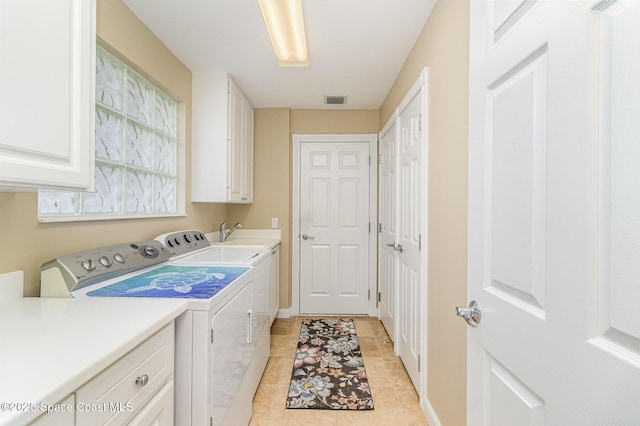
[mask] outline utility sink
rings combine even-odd
[[[196,254],[185,257],[173,262],[177,264],[218,264],[222,265],[243,264],[248,264],[252,263],[252,259],[258,256],[264,249],[261,247],[239,247],[217,246],[211,246],[211,247]]]
[[[239,238],[235,239],[230,239],[224,242],[212,242],[211,245],[215,247],[219,246],[226,247],[224,246],[247,247],[255,247],[266,248],[270,247],[275,244],[277,240],[269,238]]]

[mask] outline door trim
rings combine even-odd
[[[300,303],[300,273],[299,269],[300,255],[299,235],[300,197],[300,179],[301,175],[300,160],[301,143],[306,142],[320,143],[325,142],[368,142],[370,159],[369,190],[369,215],[370,219],[369,258],[369,281],[368,286],[369,290],[368,311],[368,316],[377,316],[377,246],[378,242],[377,233],[377,168],[378,134],[294,134],[292,138],[293,150],[293,185],[291,246],[292,256],[291,270],[292,284],[292,297],[290,314],[294,316],[299,315]]]

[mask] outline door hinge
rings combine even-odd
[[[210,426],[213,426],[213,419],[214,418],[210,417]]]
[[[211,329],[210,334],[210,340],[212,344],[214,341],[214,331],[215,330]]]
[[[422,131],[422,113],[420,113],[419,116],[419,131]]]
[[[368,293],[368,300],[370,300],[370,295],[371,291],[369,288]]]
[[[369,222],[368,227],[368,232],[371,233],[371,222]]]
[[[382,166],[383,162],[383,155],[381,152],[379,155],[379,164],[381,164]]]
[[[378,223],[378,232],[381,233],[382,233],[382,223]]]
[[[420,372],[421,368],[420,369],[421,363],[421,357],[422,356],[418,355],[418,372]]]
[[[371,155],[369,155],[369,166],[370,168],[372,163],[371,159]]]
[[[419,242],[418,247],[420,252],[421,250],[421,234],[419,234]]]
[[[381,300],[381,296],[382,298],[381,292],[378,292],[378,301],[380,304]]]

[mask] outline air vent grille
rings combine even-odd
[[[325,104],[330,105],[341,105],[346,104],[347,98],[347,96],[343,95],[325,95],[324,98],[325,100]]]

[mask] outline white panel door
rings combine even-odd
[[[369,294],[369,249],[370,227],[369,205],[370,187],[369,170],[370,166],[369,142],[302,142],[300,150],[300,261],[300,314],[368,314]]]
[[[471,1],[470,30],[469,221],[468,298],[478,301],[483,315],[477,328],[468,328],[467,424],[471,425],[639,424],[640,416],[640,314],[636,306],[640,296],[638,256],[640,249],[640,126],[637,118],[640,114],[640,4],[636,1],[502,1]]]
[[[397,226],[397,182],[396,163],[397,157],[396,152],[397,144],[395,114],[380,135],[380,159],[379,210],[380,222],[378,273],[379,289],[379,316],[391,340],[395,342],[395,309],[397,290],[397,258],[395,249]]]
[[[424,161],[425,140],[423,127],[424,107],[424,85],[410,92],[398,109],[398,119],[397,124],[399,131],[398,168],[398,230],[397,234],[398,270],[398,295],[397,310],[398,326],[397,347],[399,354],[416,389],[420,391],[420,359],[423,341],[422,318],[426,309],[425,276],[423,269],[423,224],[425,220],[424,195],[425,180]]]

